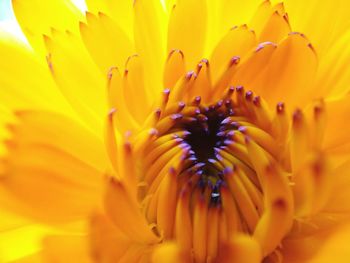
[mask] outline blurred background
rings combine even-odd
[[[12,0],[0,0],[0,19],[1,21],[5,20],[10,19],[12,18],[11,1]]]

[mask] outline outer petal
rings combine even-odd
[[[230,241],[225,242],[220,246],[219,251],[219,255],[217,259],[218,262],[227,263],[233,262],[238,263],[242,263],[246,262],[255,263],[261,262],[262,256],[258,243],[253,239],[249,237],[245,236],[237,236],[235,237],[231,237]]]
[[[100,72],[97,67],[91,59],[82,42],[78,37],[70,32],[60,32],[53,29],[53,38],[44,37],[49,54],[47,58],[49,66],[51,70],[52,76],[67,99],[82,118],[93,130],[102,135],[102,124],[103,118],[107,113],[107,109],[106,78]]]
[[[133,39],[133,9],[132,11],[133,5],[133,1],[117,0],[112,1],[104,0],[85,0],[89,10],[90,11],[96,14],[102,12],[106,14],[112,18],[123,31],[127,34],[130,39]]]
[[[349,102],[350,98],[349,94],[341,98],[337,99],[330,99],[325,102],[325,106],[327,114],[327,125],[325,130],[324,139],[324,148],[330,151],[334,151],[339,148],[346,144],[350,143],[349,124],[350,123],[343,121],[347,119],[350,113],[350,106]]]
[[[285,2],[286,11],[290,18],[291,25],[294,31],[303,32],[309,38],[319,54],[321,55],[326,52],[329,46],[344,30],[348,28],[350,20],[348,14],[349,6],[349,2],[345,0],[326,0],[321,2],[317,0],[304,1],[302,0],[286,0]],[[332,19],[324,19],[330,16],[328,15],[332,13]]]
[[[350,204],[349,202],[350,194],[348,189],[350,189],[350,179],[349,175],[350,167],[350,159],[343,164],[336,168],[333,173],[333,187],[332,192],[330,196],[330,199],[326,207],[326,211],[343,213],[344,212],[348,213],[350,210]]]
[[[109,263],[116,262],[126,253],[128,249],[132,244],[131,240],[126,237],[117,227],[113,225],[112,221],[108,219],[105,215],[97,214],[92,217],[90,224],[90,245],[91,253],[93,257],[96,262],[102,262]]]
[[[259,5],[263,1],[257,0],[248,0],[244,1],[236,0],[224,0],[222,1],[208,1],[209,9],[208,7],[209,17],[209,29],[208,48],[210,49],[217,44],[217,43],[226,33],[229,29],[236,26],[240,26],[244,24],[250,24],[249,22],[251,18],[256,11]]]
[[[26,107],[44,109],[49,109],[59,111],[63,111],[67,114],[72,113],[71,110],[57,88],[54,82],[53,82],[46,64],[36,58],[32,50],[12,37],[8,35],[1,33],[0,42],[0,54],[1,58],[0,65],[0,82],[1,88],[0,99],[2,105],[10,109],[16,109]]]
[[[124,32],[111,18],[101,12],[96,16],[90,13],[86,13],[87,20],[87,24],[80,22],[80,30],[83,41],[94,61],[100,68],[103,74],[106,75],[108,71],[112,66],[116,66],[122,70],[128,57],[134,54],[134,48],[128,36]]]
[[[318,72],[318,76],[316,85],[317,89],[315,90],[319,96],[328,96],[326,97],[336,96],[334,97],[342,96],[349,92],[350,88],[348,84],[350,81],[350,69],[348,63],[350,59],[350,49],[349,45],[350,37],[350,31],[348,31],[343,35],[340,36],[334,44],[327,48],[327,52],[322,59],[320,65],[320,71]]]
[[[305,234],[297,238],[288,238],[282,243],[283,262],[290,263],[309,263],[348,262],[349,260],[349,250],[347,249],[349,233],[350,228],[348,223],[347,223],[319,231],[314,234],[310,235]],[[312,228],[315,230],[314,225]]]
[[[35,144],[46,145],[50,145],[57,149],[70,154],[80,160],[90,165],[101,172],[108,170],[108,160],[104,149],[104,145],[102,140],[88,130],[82,125],[73,120],[62,115],[49,112],[30,110],[16,111],[18,123],[14,125],[10,125],[9,129],[15,137],[16,144],[32,145]]]
[[[130,193],[127,192],[125,187],[123,183],[113,178],[111,178],[108,185],[104,203],[105,203],[105,208],[107,213],[113,222],[129,239],[145,244],[151,244],[157,242],[158,238],[156,236],[152,231],[141,211],[138,206],[135,199],[130,196]]]
[[[145,78],[145,88],[153,93],[153,98],[155,99],[159,96],[162,89],[162,75],[164,64],[166,57],[166,28],[167,22],[164,9],[160,1],[156,0],[136,0],[134,3],[134,31],[135,47],[138,54],[144,62]]]
[[[17,210],[16,212],[43,220],[49,223],[82,218],[93,209],[100,207],[103,188],[103,172],[106,167],[99,166],[108,159],[94,156],[104,145],[96,143],[90,150],[89,144],[94,141],[93,136],[84,136],[84,129],[62,117],[58,117],[56,124],[54,119],[58,115],[27,113],[19,114],[21,125],[12,127],[14,139],[7,142],[8,152],[5,160],[1,178],[1,195],[7,202],[6,207]]]
[[[169,263],[187,263],[191,262],[190,255],[190,254],[183,253],[180,248],[176,243],[172,243],[168,242],[170,243],[164,243],[161,245],[155,248],[153,253],[152,256],[152,263],[164,262]]]
[[[41,0],[13,0],[12,2],[14,11],[22,29],[33,47],[42,54],[44,59],[45,53],[44,43],[42,39],[42,34],[49,34],[51,28],[55,28],[61,30],[69,30],[73,32],[78,32],[78,21],[83,18],[81,13],[74,5],[71,1],[67,0],[39,1]]]
[[[168,52],[175,49],[178,49],[183,51],[186,61],[187,69],[194,69],[195,66],[203,56],[206,44],[207,20],[207,6],[206,1],[190,0],[179,0],[175,6],[173,7],[169,22],[168,45]]]
[[[83,235],[74,235],[70,236],[66,235],[59,235],[55,236],[49,236],[44,238],[43,245],[43,252],[42,252],[45,262],[66,263],[76,263],[78,258],[80,263],[93,263],[90,253],[89,249],[88,238]]]
[[[349,262],[350,258],[350,250],[348,249],[348,245],[350,241],[350,225],[348,224],[338,228],[327,240],[319,250],[315,257],[310,260],[309,263],[320,263],[335,262],[344,263]]]
[[[36,254],[41,250],[41,240],[45,235],[53,233],[53,229],[35,224],[30,224],[10,229],[1,229],[0,238],[0,262],[36,263],[40,262],[41,256],[40,254]]]
[[[274,105],[281,101],[285,102],[289,107],[293,108],[297,105],[302,106],[307,102],[315,95],[309,89],[309,86],[313,84],[314,79],[317,68],[317,58],[312,48],[307,40],[301,34],[291,34],[281,42],[271,57],[262,74],[256,78],[254,84],[246,89],[252,89],[257,91],[257,93],[266,98],[268,102]],[[304,91],[309,90],[308,92]]]
[[[227,33],[220,41],[214,49],[211,55],[210,61],[211,65],[211,70],[213,77],[214,82],[218,80],[218,79],[226,68],[232,57],[236,56],[239,57],[244,57],[250,49],[252,49],[256,44],[256,37],[253,31],[249,30],[247,26],[242,26],[238,27],[235,27],[228,31]]]

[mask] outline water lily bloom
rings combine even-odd
[[[0,262],[101,262],[206,263],[349,262],[350,227],[348,223],[350,212],[350,94],[349,4],[346,0],[318,1],[286,0],[282,3],[266,0],[233,1],[179,0],[86,0],[88,11],[84,14],[68,0],[37,1],[33,0],[12,0],[13,9],[28,44],[2,33],[0,40],[1,123],[0,204]]]

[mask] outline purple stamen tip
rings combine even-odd
[[[253,95],[253,92],[251,91],[247,91],[246,94],[246,98],[247,100],[251,100]]]
[[[181,114],[172,114],[170,118],[173,120],[178,120],[182,118],[184,116]]]
[[[206,64],[210,63],[209,62],[208,59],[203,58],[201,61],[202,62]]]
[[[159,109],[158,108],[155,112],[155,116],[158,118],[159,118],[161,114],[161,110]]]
[[[236,90],[238,93],[242,93],[244,91],[244,87],[242,86],[238,86],[237,85]]]
[[[233,169],[230,167],[225,167],[223,171],[223,174],[226,175],[227,175],[233,172]]]
[[[149,130],[149,134],[152,136],[154,136],[158,135],[158,130],[154,128],[151,128],[150,132]]]
[[[169,173],[173,175],[176,175],[176,169],[174,167],[170,167],[169,169]]]
[[[185,103],[181,101],[181,102],[178,103],[179,110],[181,110],[187,105]]]
[[[240,60],[240,57],[236,56],[235,56],[231,58],[230,65],[231,66],[238,64]]]
[[[189,71],[186,75],[186,79],[188,79],[188,80],[192,78],[192,76],[195,76],[195,72],[193,71]]]
[[[175,137],[174,141],[177,143],[181,143],[185,140],[183,138]]]
[[[201,101],[201,96],[196,96],[194,99],[193,103],[197,105],[199,105]]]
[[[227,134],[228,137],[230,137],[234,136],[235,132],[234,130],[230,130]]]
[[[223,144],[224,142],[224,145],[230,145],[234,143],[234,141],[230,140],[224,140]]]
[[[216,135],[220,137],[224,136],[227,134],[225,132],[221,131],[220,133],[219,131]]]
[[[260,106],[260,102],[261,102],[260,96],[255,96],[253,100],[254,105],[259,106]]]
[[[238,131],[240,131],[242,133],[246,133],[247,129],[248,128],[244,126],[240,126],[238,129]]]
[[[278,113],[282,113],[284,110],[284,103],[280,102],[279,102],[276,107],[276,109]]]

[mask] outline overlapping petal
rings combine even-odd
[[[2,37],[0,45],[0,79],[3,87],[1,113],[1,139],[5,140],[0,167],[0,206],[11,212],[1,212],[8,220],[0,220],[0,226],[14,227],[14,235],[26,233],[26,229],[17,227],[38,222],[53,226],[63,232],[53,233],[51,228],[44,229],[41,234],[51,232],[41,243],[22,251],[24,258],[7,256],[17,262],[75,262],[76,257],[83,262],[328,262],[333,251],[339,252],[339,262],[349,260],[345,247],[333,245],[347,242],[348,227],[340,226],[349,219],[348,181],[350,141],[346,121],[349,114],[348,93],[348,4],[345,0],[329,1],[254,1],[159,0],[113,1],[87,0],[88,10],[84,16],[69,0],[56,0],[48,2],[13,0],[14,12],[33,49]],[[333,19],[326,19],[331,11]]]

